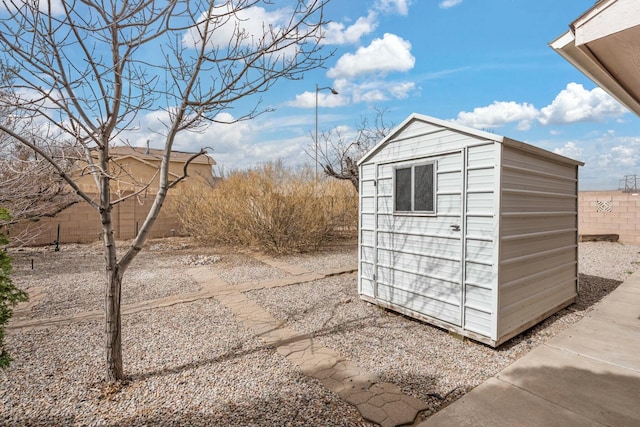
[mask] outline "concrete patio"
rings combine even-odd
[[[583,319],[517,361],[449,406],[441,410],[418,426],[422,427],[453,426],[640,426],[640,273],[635,273],[604,299]]]

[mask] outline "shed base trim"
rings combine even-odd
[[[444,321],[409,309],[404,307],[398,306],[383,300],[377,299],[360,293],[360,298],[365,301],[375,304],[379,306],[427,323],[434,326],[456,333],[476,341],[493,347],[497,346],[496,342],[490,338]]]
[[[577,299],[577,295],[573,297],[551,309],[536,317],[505,335],[496,342],[496,347],[530,328],[536,325],[557,312],[574,303]]]
[[[423,321],[429,324],[463,336],[478,342],[495,348],[514,337],[539,323],[555,313],[572,304],[576,301],[577,296],[572,297],[564,302],[547,311],[496,340],[441,320],[409,309],[404,307],[398,306],[383,300],[377,299],[360,293],[359,297],[363,300],[418,320]]]

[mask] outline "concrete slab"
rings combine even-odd
[[[640,372],[640,328],[621,323],[615,323],[605,319],[591,318],[587,317],[561,333],[547,342],[547,346],[562,349],[591,358],[603,361]]]
[[[611,293],[604,299],[615,298],[619,290],[621,292],[626,292],[631,294],[635,297],[640,297],[640,285],[640,281],[634,280],[629,280],[622,283]],[[639,283],[634,283],[638,281]]]
[[[591,318],[602,319],[606,319],[612,322],[619,323],[623,323],[632,326],[640,327],[640,305],[634,301],[633,294],[623,291],[617,291],[614,298],[607,298],[607,300],[597,305],[587,316]],[[640,292],[636,298],[640,299]]]
[[[498,374],[497,379],[524,390],[540,398],[602,424],[614,426],[640,426],[640,413],[638,406],[640,395],[640,371],[624,368],[560,349],[544,345],[537,348]]]
[[[538,427],[603,426],[581,415],[561,407],[510,384],[493,377],[488,380],[449,406],[441,410],[422,423],[417,427],[476,427],[481,426],[504,427]]]

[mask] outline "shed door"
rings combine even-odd
[[[461,314],[463,249],[462,242],[462,218],[463,156],[462,151],[408,162],[379,165],[378,178],[376,241],[376,298],[390,304],[459,326],[462,324]]]

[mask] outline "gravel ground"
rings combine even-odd
[[[124,316],[123,321],[124,367],[131,378],[126,386],[107,388],[102,381],[102,323],[85,323],[8,334],[6,345],[15,360],[8,370],[0,372],[0,425],[311,425],[352,426],[367,425],[354,408],[298,370],[270,348],[266,348],[216,300],[205,300]],[[471,341],[460,341],[442,330],[375,307],[357,298],[355,274],[336,276],[309,283],[249,292],[250,297],[300,332],[312,333],[316,340],[423,401],[431,406],[424,417],[468,391],[536,346],[583,317],[586,312],[638,267],[640,247],[609,243],[581,243],[580,248],[581,272],[581,292],[578,302],[495,350]],[[198,247],[181,238],[149,244],[125,276],[124,303],[197,290],[198,285],[188,277],[187,267],[206,264],[232,284],[285,276],[284,272],[250,258],[245,254]],[[32,250],[14,254],[15,283],[27,290],[41,289],[45,295],[27,316],[40,317],[101,308],[102,292],[101,254],[98,246],[67,245],[59,252]],[[281,259],[312,270],[353,265],[357,259],[354,245],[315,255],[288,256]]]

